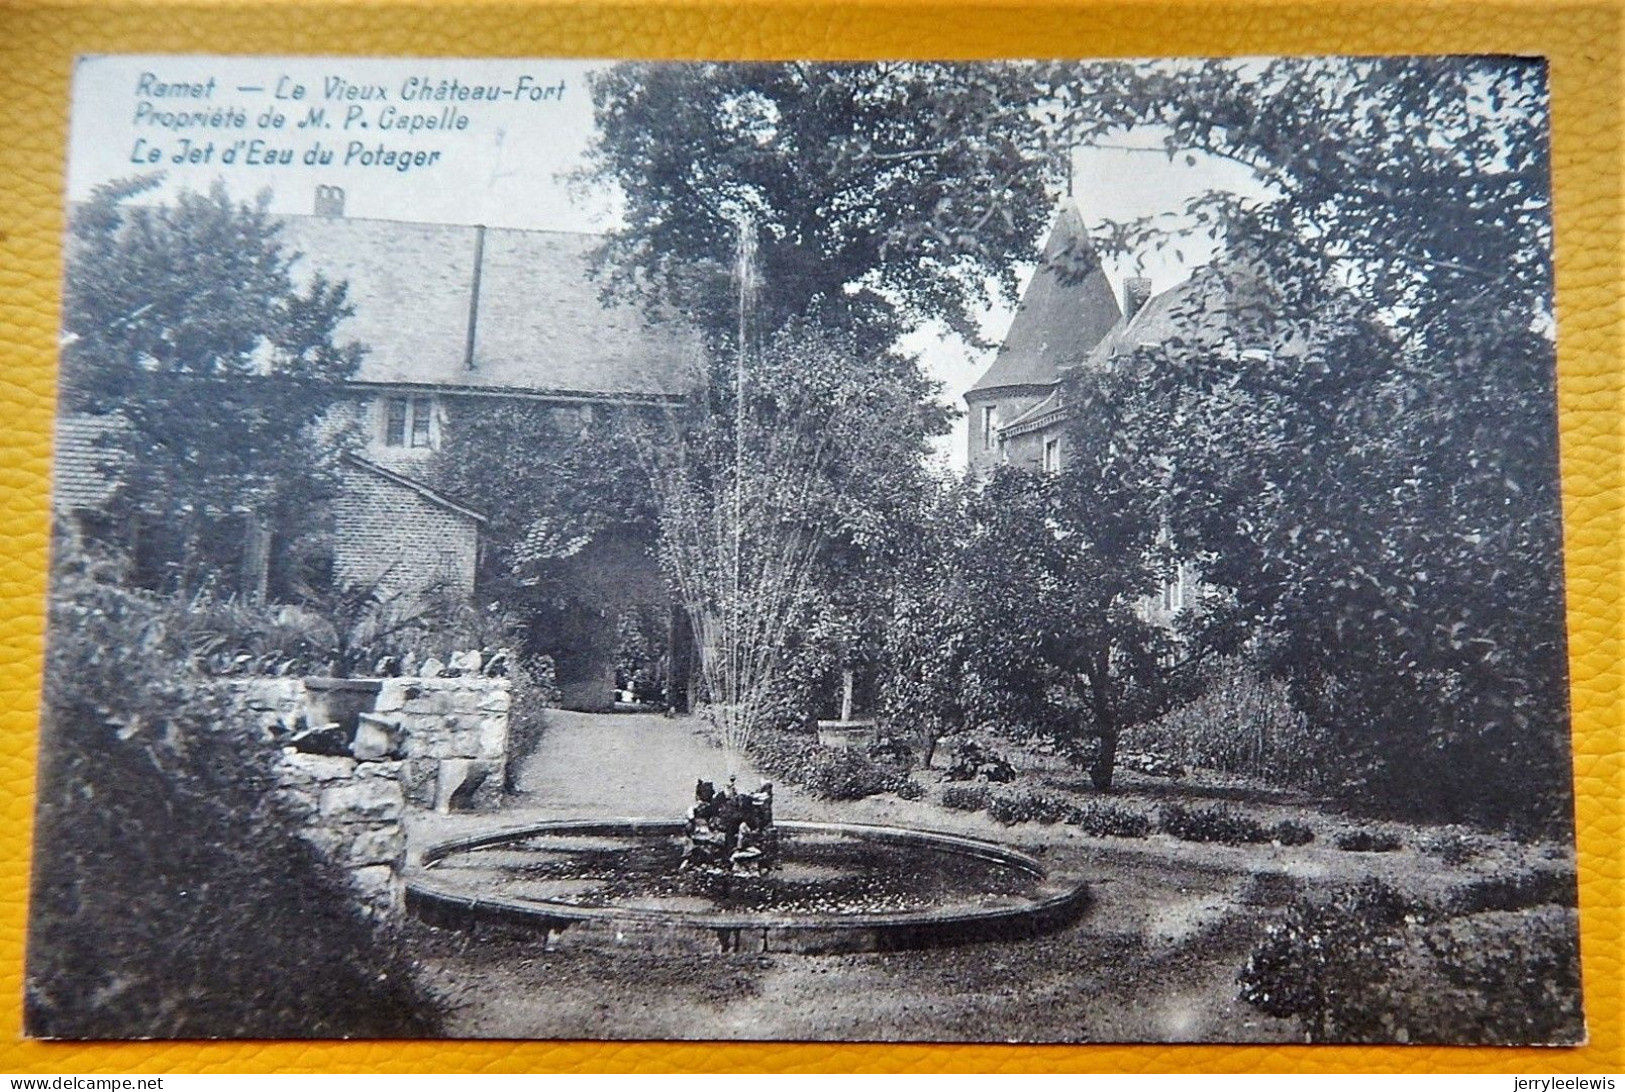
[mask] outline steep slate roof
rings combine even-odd
[[[1121,311],[1076,207],[1068,202],[1061,210],[1009,330],[992,365],[971,389],[969,393],[1015,386],[1049,385],[1057,382],[1061,369],[1082,363],[1101,338],[1121,320]]]
[[[283,243],[302,254],[293,271],[301,281],[319,272],[332,280],[347,280],[355,313],[340,326],[339,337],[359,341],[369,350],[356,378],[357,382],[584,396],[676,396],[690,388],[698,357],[698,339],[682,324],[652,324],[636,306],[603,304],[588,271],[591,253],[602,240],[592,235],[493,228],[479,228],[333,216],[284,216]],[[473,368],[468,367],[471,310],[473,315]]]
[[[1092,370],[1108,367],[1113,357],[1146,345],[1162,345],[1177,340],[1192,348],[1201,349],[1265,347],[1243,344],[1255,340],[1243,332],[1249,325],[1249,315],[1270,296],[1259,271],[1234,260],[1197,270],[1190,278],[1151,298],[1133,315],[1116,323],[1089,353],[1084,365]],[[1280,352],[1288,347],[1274,344],[1271,348]]]

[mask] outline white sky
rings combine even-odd
[[[109,56],[82,59],[76,72],[68,170],[68,197],[81,201],[100,183],[158,169],[145,161],[157,149],[166,177],[159,198],[224,179],[233,196],[244,198],[269,187],[276,213],[308,213],[318,183],[343,187],[348,216],[554,230],[601,232],[617,225],[616,194],[572,192],[561,176],[580,165],[594,128],[585,75],[607,61],[503,61],[164,56]],[[1244,167],[1202,156],[1192,165],[1161,152],[1161,133],[1139,131],[1111,138],[1112,148],[1080,148],[1074,155],[1074,197],[1088,223],[1169,213],[1208,188],[1262,194]],[[991,350],[974,350],[940,330],[926,329],[906,338],[905,346],[919,354],[954,406],[991,361]],[[1212,252],[1203,240],[1185,237],[1175,247],[1105,264],[1113,284],[1134,273],[1150,276],[1157,292],[1176,283]],[[432,86],[445,79],[522,93],[492,102],[403,102],[403,85],[414,77]],[[378,145],[440,153],[437,163],[402,172],[386,166],[344,162],[353,142],[366,152]],[[439,119],[450,105],[467,118],[466,129],[406,132],[379,129],[385,109]],[[163,114],[240,110],[244,128],[176,130],[159,123]],[[358,86],[382,85],[387,100],[329,98],[328,80],[336,77]],[[293,164],[248,165],[247,140],[290,152]],[[983,336],[996,343],[1008,327],[1012,308],[999,306],[982,317]],[[948,466],[964,466],[965,423],[940,448]],[[215,144],[206,162],[172,162],[186,136],[195,148]],[[318,141],[334,155],[328,165],[304,165],[303,155]],[[312,106],[325,109],[325,129],[298,127]],[[258,125],[266,110],[280,110],[287,120],[279,129]],[[198,96],[157,94],[178,84],[193,85]],[[240,140],[236,162],[222,163],[221,152]],[[293,99],[295,85],[304,85],[304,98]]]

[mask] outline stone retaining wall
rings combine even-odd
[[[507,680],[475,676],[385,679],[371,714],[363,714],[362,723],[385,730],[391,723],[400,729],[407,798],[412,805],[444,811],[494,807],[500,800],[505,773],[510,695]]]
[[[261,678],[234,680],[227,685],[239,706],[273,742],[283,743],[275,769],[280,790],[306,820],[304,836],[350,875],[363,904],[374,912],[392,912],[402,906],[406,839],[402,820],[407,805],[444,810],[492,807],[500,801],[505,773],[510,695],[507,679],[472,675],[467,676],[356,680]]]
[[[406,836],[401,822],[406,804],[401,780],[403,763],[397,760],[364,762],[342,757],[307,754],[285,750],[276,769],[280,790],[306,818],[304,837],[347,872],[363,904],[373,911],[392,914],[402,908]]]

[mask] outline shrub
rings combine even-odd
[[[1036,791],[994,794],[988,806],[989,815],[998,822],[1008,825],[1029,821],[1051,824],[1064,820],[1071,811],[1070,805],[1063,799]]]
[[[1506,1043],[1569,1044],[1583,1040],[1577,913],[1571,908],[1544,906],[1534,910],[1475,914],[1427,925],[1408,938],[1407,955],[1416,969],[1417,987],[1406,995],[1395,1022],[1403,1022],[1412,1040],[1443,1043]]]
[[[868,749],[868,756],[879,762],[883,762],[906,770],[913,768],[915,761],[915,750],[905,741],[889,736]]]
[[[1314,841],[1314,832],[1305,824],[1292,820],[1282,820],[1269,829],[1270,840],[1284,846],[1299,846],[1308,844]]]
[[[967,781],[978,780],[997,783],[1008,783],[1015,778],[1015,769],[1005,758],[988,748],[971,740],[967,740],[958,746],[954,761],[943,775],[948,781]]]
[[[1311,1042],[1382,1040],[1394,1037],[1383,1025],[1383,989],[1398,960],[1401,944],[1396,932],[1407,911],[1403,899],[1389,886],[1371,879],[1353,888],[1340,889],[1323,903],[1301,898],[1290,905],[1281,921],[1270,927],[1238,976],[1239,998],[1270,1016],[1300,1018]]]
[[[1535,868],[1510,875],[1489,877],[1471,882],[1458,889],[1445,899],[1443,910],[1448,915],[1473,914],[1494,911],[1515,911],[1546,905],[1574,908],[1578,905],[1577,877],[1572,869]]]
[[[1481,836],[1459,831],[1443,831],[1427,835],[1419,841],[1417,848],[1425,854],[1436,857],[1446,864],[1456,868],[1467,864],[1481,856],[1488,845]]]
[[[1563,1044],[1582,1039],[1577,918],[1573,908],[1545,905],[1532,910],[1473,913],[1431,920],[1425,910],[1408,904],[1391,888],[1375,880],[1334,892],[1325,902],[1298,898],[1253,951],[1238,979],[1241,999],[1271,1015],[1300,1018],[1311,1041]]]
[[[754,763],[766,775],[776,781],[797,785],[804,784],[812,769],[815,752],[820,749],[813,739],[787,731],[763,731],[759,730],[750,741],[749,746]]]
[[[1335,836],[1334,841],[1338,849],[1353,852],[1368,852],[1383,853],[1397,851],[1403,847],[1403,842],[1397,833],[1387,830],[1363,828],[1341,832]]]
[[[1163,808],[1159,813],[1159,826],[1164,832],[1182,840],[1196,842],[1212,842],[1235,845],[1272,841],[1271,832],[1262,826],[1257,820],[1220,805],[1201,808],[1189,808],[1175,804]]]
[[[534,754],[546,730],[546,710],[556,706],[559,699],[554,662],[550,656],[539,656],[509,663],[510,701],[508,747],[505,769],[505,791],[517,792],[516,778],[525,761]]]
[[[1117,805],[1098,801],[1092,801],[1080,808],[1072,808],[1064,820],[1069,824],[1076,826],[1085,833],[1096,837],[1107,836],[1133,838],[1143,838],[1151,831],[1151,819],[1143,813]]]
[[[953,810],[972,812],[986,809],[991,801],[991,793],[987,788],[980,786],[952,785],[944,788],[942,795],[943,806]]]
[[[1155,777],[1178,780],[1186,776],[1187,771],[1183,765],[1164,754],[1134,751],[1118,753],[1117,762],[1120,769],[1133,770]]]
[[[927,794],[923,785],[911,779],[905,781],[895,789],[896,795],[902,799],[912,801],[921,799]]]
[[[429,589],[414,595],[390,592],[376,584],[317,591],[309,588],[303,605],[254,605],[205,593],[195,595],[180,609],[170,609],[164,624],[164,645],[170,653],[207,675],[328,675],[361,676],[410,674],[430,657],[446,661],[453,652],[469,649],[491,652],[514,643],[518,624],[495,603],[475,608],[447,589]]]
[[[238,722],[202,676],[164,650],[163,635],[177,604],[113,587],[70,557],[59,559],[50,604],[52,638],[47,663],[25,1005],[30,1034],[67,1038],[424,1036],[437,1032],[436,1009],[414,989],[411,964],[385,934],[356,911],[344,877],[305,840],[274,787],[270,748],[248,724]]]
[[[752,756],[758,767],[771,778],[804,787],[815,796],[828,800],[854,800],[885,792],[900,792],[909,782],[906,770],[885,762],[877,762],[861,751],[821,746],[809,739],[786,732],[761,733],[751,743]]]
[[[1314,728],[1294,705],[1284,683],[1266,678],[1256,666],[1238,657],[1217,661],[1207,674],[1204,690],[1193,700],[1146,724],[1133,727],[1125,737],[1125,749],[1163,756],[1170,767],[1195,766],[1269,780],[1279,784],[1308,787],[1319,786],[1326,771],[1337,767],[1328,735]]]
[[[876,762],[860,752],[846,749],[821,747],[816,749],[811,768],[802,784],[818,798],[837,801],[860,799],[883,792],[895,791],[908,782],[906,772],[888,764]]]

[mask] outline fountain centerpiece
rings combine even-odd
[[[729,871],[770,869],[778,863],[778,840],[773,818],[773,785],[767,781],[754,793],[743,793],[737,788],[736,779],[730,778],[729,784],[719,791],[709,781],[699,780],[696,785],[695,802],[688,811],[684,829],[685,844],[679,871],[697,867],[720,868]]]

